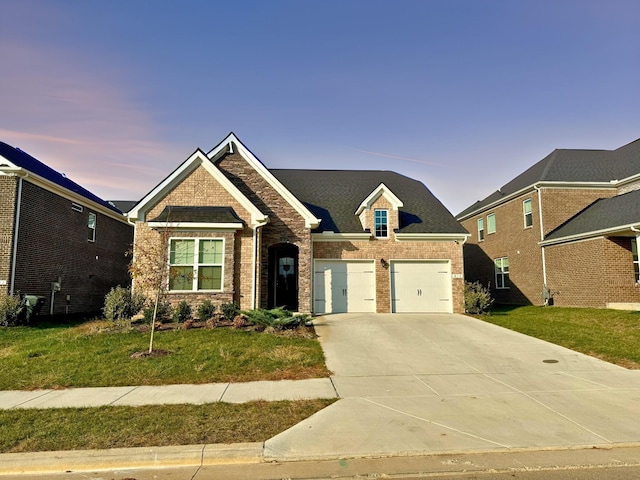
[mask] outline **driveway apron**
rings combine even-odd
[[[274,460],[421,454],[494,450],[600,447],[640,442],[640,371],[631,371],[570,350],[465,316],[453,314],[335,314],[316,318],[314,323],[340,400],[334,404],[265,443],[265,456]]]

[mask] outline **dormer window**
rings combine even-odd
[[[384,238],[388,238],[388,210],[384,209],[377,209],[373,212],[375,212],[375,237]]]

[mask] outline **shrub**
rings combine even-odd
[[[192,314],[192,310],[189,304],[183,299],[178,305],[176,309],[173,314],[173,321],[179,323],[183,323],[191,318]]]
[[[259,325],[279,331],[282,330],[296,328],[307,323],[310,319],[310,316],[306,314],[301,314],[293,315],[293,313],[280,307],[270,310],[258,309],[244,312],[247,317],[249,322],[255,325]]]
[[[170,303],[166,299],[161,299],[158,303],[158,307],[156,315],[156,321],[163,323],[167,322],[172,319],[173,313],[173,309]],[[153,318],[154,306],[152,305],[143,310],[144,321],[150,324]]]
[[[231,321],[237,316],[240,311],[237,305],[232,302],[228,302],[230,303],[225,303],[221,305],[221,311],[225,319]]]
[[[109,291],[105,297],[103,312],[106,319],[114,321],[119,320],[126,320],[131,318],[142,310],[146,303],[146,298],[142,295],[137,293],[133,293],[130,288],[125,288],[118,286]]]
[[[210,300],[206,300],[198,306],[197,311],[197,316],[200,321],[206,321],[211,318],[212,318],[215,312],[216,307]]]
[[[489,314],[494,300],[491,297],[491,295],[488,289],[482,286],[481,282],[465,282],[464,289],[465,312],[472,314]]]
[[[0,326],[14,326],[26,323],[26,315],[24,315],[24,304],[17,295],[0,295]]]

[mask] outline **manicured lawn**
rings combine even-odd
[[[476,317],[485,321],[566,347],[628,368],[640,369],[640,312],[600,309],[526,306],[522,307],[503,307],[495,307],[491,315]]]
[[[82,409],[18,410],[0,411],[0,453],[84,449],[96,449],[147,446],[181,445],[214,443],[262,442],[292,426],[336,400],[310,400],[291,402],[254,402],[246,404],[169,405],[163,406],[86,408]]]
[[[46,324],[41,326],[0,328],[0,390],[108,386],[214,383],[218,382],[317,378],[328,376],[321,348],[317,340],[238,330],[226,328],[156,331],[153,349],[170,351],[164,356],[131,359],[131,354],[148,349],[149,334],[136,331],[96,333],[101,322],[75,325]]]

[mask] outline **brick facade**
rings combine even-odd
[[[124,220],[117,220],[84,204],[82,213],[72,210],[72,201],[31,183],[23,179],[21,196],[15,271],[15,285],[14,292],[45,297],[46,302],[42,312],[49,313],[51,297],[51,282],[60,281],[60,291],[55,293],[53,314],[98,312],[103,307],[105,294],[115,285],[129,285],[128,260],[125,255],[132,243],[133,229]],[[88,217],[90,212],[96,214],[95,242],[88,241]]]
[[[540,221],[540,209],[538,191],[533,190],[460,222],[472,234],[464,248],[465,279],[469,281],[479,281],[485,286],[490,285],[496,302],[510,304],[543,304],[542,290],[545,284],[543,273],[543,250],[539,243],[542,239]],[[630,239],[612,237],[545,247],[544,254],[547,279],[546,285],[554,295],[554,305],[606,307],[609,303],[626,302],[640,302],[640,288],[635,284]],[[543,235],[548,234],[598,199],[611,197],[619,193],[613,188],[590,189],[584,188],[541,188]],[[508,256],[510,288],[506,289],[496,289],[494,259]],[[525,229],[522,202],[530,197],[532,203],[532,227]],[[487,215],[494,213],[496,220],[496,233],[487,234]],[[483,241],[478,240],[477,218],[484,218],[485,237]]]
[[[0,175],[0,295],[7,294],[10,288],[10,281],[11,257],[13,249],[14,228],[15,210],[18,178],[14,176]]]

